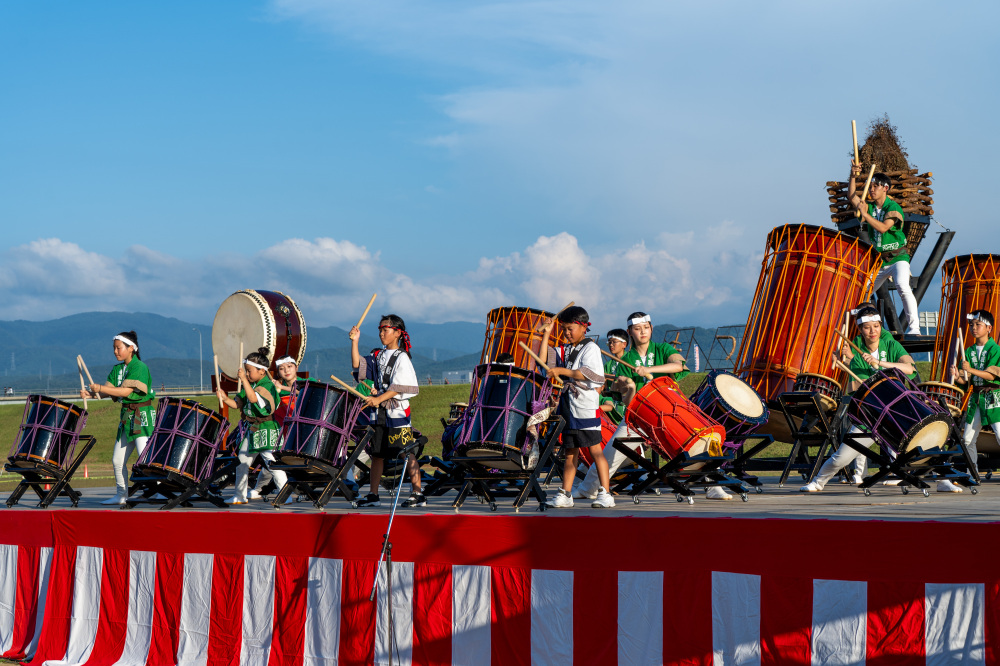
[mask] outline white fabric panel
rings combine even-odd
[[[712,625],[713,663],[717,666],[760,665],[760,577],[755,575],[713,572],[712,577]]]
[[[866,655],[867,611],[867,586],[866,582],[827,580],[818,579],[813,581],[812,642],[812,665],[817,666],[851,666],[864,664]]]
[[[392,605],[395,642],[391,661],[394,666],[409,666],[412,662],[413,634],[413,614],[412,607],[414,566],[409,562],[392,562]],[[388,580],[386,566],[384,562],[378,573],[376,632],[375,639],[374,662],[377,666],[388,665],[390,660],[390,633],[388,629]]]
[[[37,648],[40,637],[44,616],[45,605],[47,596],[50,572],[53,555],[53,549],[49,547],[43,547],[40,552],[39,571],[38,604],[37,608],[34,635],[26,651],[26,659],[30,660],[34,655]]]
[[[490,628],[491,622],[491,567],[483,566],[455,565],[452,569],[453,600],[452,607],[452,662],[455,666],[471,664],[489,664],[491,660]]]
[[[74,579],[74,593],[70,624],[70,630],[67,650],[63,660],[50,660],[45,662],[45,666],[66,666],[82,664],[86,662],[93,647],[98,627],[100,611],[100,592],[102,576],[103,549],[79,546],[77,552]]]
[[[663,572],[618,572],[618,666],[654,666],[663,663]]]
[[[942,666],[946,664],[985,664],[985,643],[984,620],[985,591],[983,584],[925,584],[926,665],[931,666]]]
[[[241,666],[267,666],[273,632],[275,569],[276,564],[273,556],[246,555],[244,561],[242,623],[242,633],[240,662]]]
[[[15,614],[17,574],[18,546],[3,544],[0,548],[0,653],[6,652],[12,645]]]
[[[145,551],[130,551],[129,592],[126,638],[122,654],[114,666],[145,666],[152,637],[152,627],[155,581],[156,553]]]
[[[562,664],[566,666],[573,666],[573,571],[532,570],[531,585],[531,663],[546,666]]]
[[[179,637],[177,653],[177,666],[203,666],[207,664],[214,557],[210,554],[185,554],[181,611],[179,622]]]
[[[336,666],[339,656],[342,577],[343,561],[323,558],[310,558],[308,572],[307,606],[306,610],[303,666]]]

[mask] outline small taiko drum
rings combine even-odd
[[[938,403],[930,399],[897,369],[891,368],[874,374],[861,385],[852,397],[848,412],[850,418],[869,432],[880,443],[898,453],[902,453],[917,447],[927,450],[943,446],[950,436],[952,421],[948,411]]]
[[[751,386],[732,373],[724,370],[714,370],[709,372],[690,398],[705,413],[724,427],[730,443],[734,438],[750,434],[766,423],[769,417],[769,411],[765,403]],[[733,443],[734,448],[741,445],[742,441]]]
[[[543,334],[537,330],[542,320],[555,317],[554,314],[540,310],[522,307],[502,307],[491,310],[488,314],[487,326],[484,347],[481,355],[480,364],[496,363],[501,354],[508,354],[513,357],[513,365],[527,369],[532,360],[518,343],[522,342],[530,348],[535,349]],[[556,320],[548,344],[555,346],[566,343],[562,327]],[[543,349],[539,354],[544,360],[545,354]]]
[[[240,343],[243,343],[244,355],[255,351],[261,347],[267,347],[272,364],[271,371],[276,372],[274,361],[285,356],[293,357],[299,365],[305,354],[307,338],[306,325],[301,312],[293,300],[282,292],[258,290],[242,290],[230,295],[220,306],[213,321],[212,336],[213,351],[218,358],[220,371],[230,379],[235,380],[238,372]]]
[[[696,405],[670,386],[674,381],[664,377],[654,379],[641,388],[630,403],[626,412],[626,422],[666,459],[672,459],[681,453],[686,452],[693,456],[708,452],[712,455],[721,455],[721,445],[726,436],[724,427],[706,414]]]
[[[468,407],[468,403],[460,402],[456,402],[454,403],[450,403],[448,422],[453,423],[461,419],[465,411]]]
[[[953,418],[958,419],[962,414],[962,405],[964,397],[963,390],[954,385],[942,382],[936,382],[931,381],[918,384],[918,388],[934,400],[942,404],[946,407]]]
[[[835,411],[840,403],[842,392],[840,384],[834,379],[824,375],[815,373],[800,373],[796,378],[793,388],[793,392],[804,392],[815,393],[822,408],[829,412]]]
[[[205,480],[211,475],[215,459],[228,431],[228,422],[218,413],[193,400],[170,397],[163,397],[158,402],[156,423],[147,445],[135,464],[135,468],[144,474],[154,470],[162,474],[174,473],[198,482]]]
[[[282,443],[275,455],[285,464],[305,464],[313,460],[340,467],[348,456],[348,448],[364,405],[362,400],[340,387],[316,381],[297,380],[293,392],[294,398],[290,404],[291,411],[286,415],[282,429]]]
[[[87,412],[77,405],[41,395],[29,395],[26,400],[18,435],[10,451],[9,460],[11,464],[21,467],[32,467],[40,465],[66,469],[72,460],[76,445],[87,419]]]

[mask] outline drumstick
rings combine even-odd
[[[852,119],[853,148],[854,146],[854,162],[856,165],[860,165],[859,151],[858,146],[857,134],[856,125],[856,121]]]
[[[873,176],[877,165],[873,163],[868,176],[864,187],[861,199],[862,205],[864,205],[866,201]],[[861,216],[861,211],[859,208],[856,212],[855,217],[860,218]]]
[[[538,355],[526,345],[522,341],[518,341],[518,343],[524,350],[527,353],[535,360],[542,369],[549,373],[550,369],[540,356]],[[563,384],[557,380],[559,378],[553,378],[553,386],[557,388],[562,388]]]
[[[839,330],[834,329],[837,334],[846,342],[859,354],[863,356],[866,352],[862,350],[849,339],[845,335],[841,334]]]
[[[345,382],[341,380],[335,376],[331,374],[331,379],[338,383],[342,386],[349,392],[359,398],[363,400],[371,396],[365,396]]]
[[[221,376],[219,371],[218,358],[217,353],[214,357],[214,362],[215,376],[217,384],[217,389],[222,389],[221,382]]]
[[[373,294],[365,309],[360,317],[356,327],[360,330],[361,326],[363,322],[370,310],[376,298],[377,293],[373,293]]]
[[[620,364],[629,369],[633,371],[637,371],[636,367],[627,363],[623,361],[619,358],[601,349],[602,354],[616,361]]]
[[[78,355],[78,363],[82,366],[83,370],[86,374],[89,384],[93,384],[95,383],[85,363],[82,358],[82,356]]]
[[[834,359],[834,365],[845,371],[856,381],[860,383],[864,383],[864,381],[849,369],[850,368],[835,358]]]
[[[80,378],[81,389],[84,393],[83,398],[84,409],[87,410],[88,408],[88,399],[86,394],[90,390],[85,386],[84,375],[83,370],[80,364],[80,357],[78,356],[77,360],[78,364],[79,380]]]
[[[575,301],[571,301],[561,309],[551,318],[555,321],[562,312],[571,307],[575,304]],[[542,324],[537,324],[533,330],[534,332],[538,332],[542,328]]]
[[[241,388],[241,382],[239,378],[239,370],[243,369],[245,373],[244,358],[244,344],[241,339],[240,343],[238,364],[237,365],[237,377],[235,378],[237,382],[236,392],[238,393]]]

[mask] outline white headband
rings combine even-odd
[[[285,356],[275,361],[276,367],[284,364],[289,363],[295,364],[296,363],[295,359],[289,356]]]
[[[644,316],[628,320],[628,326],[633,326],[642,323],[651,323],[651,319],[650,319],[649,315],[644,315]]]
[[[980,315],[969,313],[971,314],[967,314],[967,319],[970,321],[979,321],[989,325],[988,321]]]
[[[252,366],[265,371],[269,368],[268,367],[252,362],[247,359],[243,359],[243,364]]]
[[[622,342],[627,342],[627,339],[619,336],[617,335],[613,335],[611,336],[607,336],[607,341],[616,340]]]
[[[869,315],[858,318],[857,323],[862,324],[870,322],[877,322],[881,323],[881,317],[876,314],[872,315]]]
[[[137,344],[133,341],[121,335],[115,335],[114,339],[122,342],[128,347],[130,347],[138,351]]]

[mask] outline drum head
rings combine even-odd
[[[919,447],[925,450],[942,447],[947,441],[950,434],[950,428],[947,422],[941,420],[937,420],[926,424],[918,429],[906,445],[906,451]]]
[[[232,378],[237,377],[240,361],[239,357],[240,344],[242,340],[245,355],[255,351],[260,347],[267,347],[272,361],[276,345],[276,327],[274,317],[265,300],[255,290],[243,290],[233,294],[221,304],[214,319],[212,331],[212,343],[214,352],[218,357],[220,371]]]
[[[717,389],[721,397],[734,409],[741,414],[749,418],[759,418],[763,416],[765,409],[765,405],[757,393],[747,384],[736,376],[729,374],[718,374],[715,379]]]

